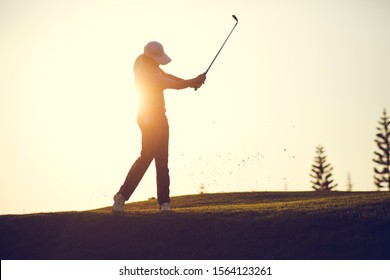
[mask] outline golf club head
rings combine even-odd
[[[237,23],[238,23],[238,18],[234,15],[232,15],[232,16]]]

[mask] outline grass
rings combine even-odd
[[[390,192],[252,192],[245,193],[208,194],[176,197],[172,198],[173,211],[169,213],[159,213],[156,200],[126,204],[125,215],[111,215],[111,207],[82,212],[47,213],[24,215],[8,215],[0,216],[0,259],[301,259],[390,259]]]

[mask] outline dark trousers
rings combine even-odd
[[[125,180],[118,193],[122,194],[127,201],[133,193],[153,160],[155,160],[157,185],[157,198],[160,205],[170,202],[169,190],[170,182],[168,163],[169,126],[165,113],[157,113],[159,114],[138,115],[137,121],[142,133],[142,148],[140,156],[133,164]]]

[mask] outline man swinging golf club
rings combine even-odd
[[[168,89],[184,89],[190,87],[196,89],[200,88],[205,81],[206,77],[206,73],[200,75],[193,79],[186,80],[166,73],[158,66],[167,64],[172,60],[165,54],[163,46],[159,43],[154,41],[148,43],[144,48],[144,53],[137,58],[134,65],[135,84],[139,93],[139,109],[137,118],[137,122],[142,133],[142,147],[140,156],[133,164],[123,184],[114,198],[114,202],[112,210],[115,213],[124,211],[124,203],[128,200],[135,190],[152,161],[155,160],[157,183],[157,198],[161,211],[170,211],[170,181],[168,165],[169,126],[165,111],[165,103],[163,90]]]

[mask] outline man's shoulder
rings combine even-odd
[[[140,54],[142,55],[139,55],[136,59],[134,63],[134,68],[139,67],[142,63],[144,55],[145,54]]]
[[[154,65],[152,65],[144,55],[139,55],[141,56],[138,56],[134,64],[134,71],[136,75],[140,75],[145,76],[143,75],[149,76],[153,76],[157,75],[161,76],[162,72],[161,68],[157,67]]]

